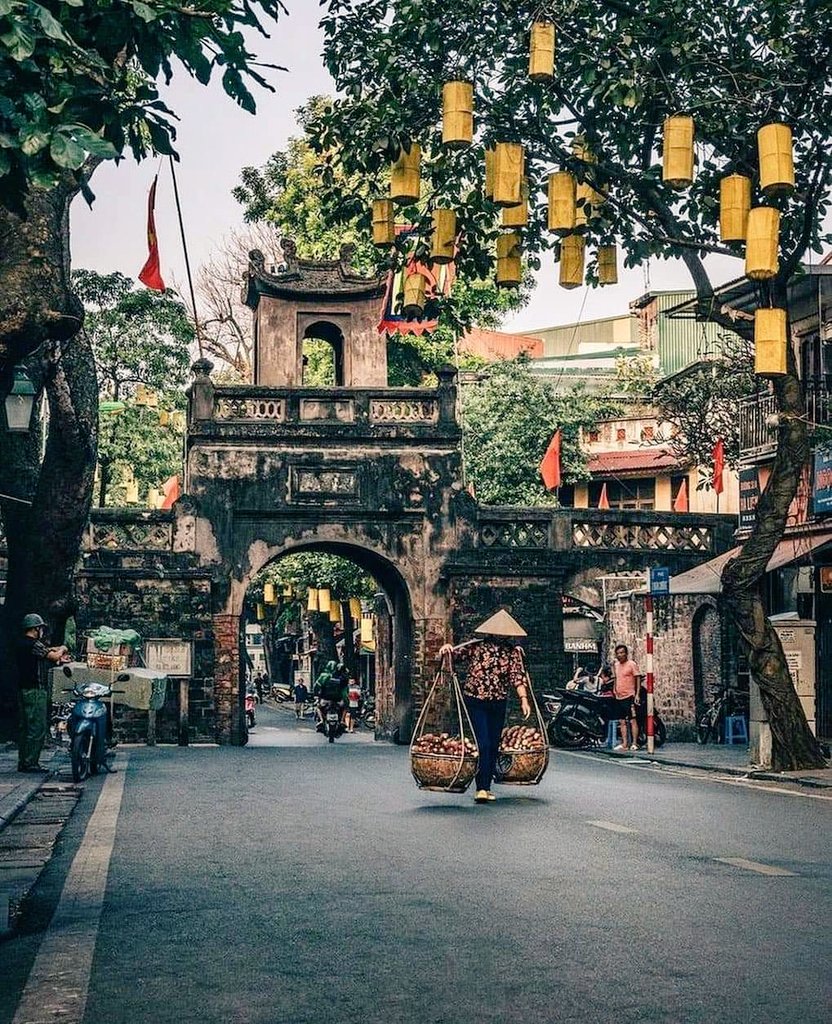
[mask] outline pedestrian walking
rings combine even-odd
[[[621,741],[614,749],[619,750],[629,749],[633,751],[638,750],[638,729],[635,706],[639,704],[642,677],[638,665],[630,658],[628,647],[624,644],[619,644],[615,647],[614,674],[614,693],[617,703],[615,713],[619,721]],[[628,737],[628,727],[632,730],[631,737]]]
[[[302,718],[305,705],[309,697],[309,691],[303,680],[294,686],[293,692],[295,704],[295,712],[297,720]]]
[[[474,629],[477,639],[455,647],[447,643],[440,650],[440,656],[450,654],[453,659],[468,663],[468,670],[463,689],[463,696],[479,747],[479,763],[476,779],[475,803],[483,803],[497,799],[491,792],[500,740],[505,722],[509,687],[514,686],[520,701],[523,718],[528,719],[531,713],[526,670],[521,648],[515,643],[517,639],[528,635],[508,612],[502,609]]]
[[[345,723],[347,727],[347,732],[351,733],[355,731],[355,725],[358,720],[362,696],[362,692],[358,682],[353,678],[349,678],[347,686],[347,706],[345,710]]]
[[[64,646],[48,647],[42,639],[46,624],[40,615],[31,612],[22,619],[22,635],[16,645],[15,654],[18,679],[19,734],[18,743],[18,771],[32,773],[49,771],[39,763],[39,759],[47,734],[47,671],[50,663],[57,664],[69,660],[68,649]]]

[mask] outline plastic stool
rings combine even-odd
[[[726,716],[725,721],[725,728],[724,741],[726,745],[738,744],[748,745],[748,732],[745,716]]]
[[[619,720],[610,720],[608,724],[608,730],[606,744],[609,749],[612,749],[620,741],[618,728]]]

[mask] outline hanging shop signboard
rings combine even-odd
[[[821,516],[832,515],[832,446],[815,451],[814,457],[814,468],[812,492],[812,508],[815,516]]]
[[[753,527],[755,522],[755,512],[760,496],[760,486],[759,475],[757,467],[741,468],[739,472],[739,528],[741,529]]]
[[[192,672],[192,642],[167,637],[166,639],[147,639],[144,644],[144,654],[145,662],[148,668],[172,676],[190,676]]]

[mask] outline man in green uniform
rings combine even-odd
[[[39,614],[31,613],[25,616],[22,623],[23,635],[17,643],[15,652],[18,674],[18,704],[19,710],[18,771],[32,773],[49,771],[37,762],[47,735],[47,681],[46,674],[50,663],[59,663],[69,658],[66,646],[48,648],[42,638],[46,624]]]

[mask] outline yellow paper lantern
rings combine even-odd
[[[520,284],[522,277],[522,266],[520,242],[520,235],[516,232],[510,232],[498,237],[496,243],[497,262],[496,275],[496,284],[501,287],[514,287]]]
[[[511,206],[519,204],[522,200],[522,184],[524,164],[524,152],[522,144],[502,142],[496,144],[494,159],[494,173],[493,196],[494,202],[500,206]]]
[[[390,196],[393,201],[399,203],[415,202],[420,198],[421,190],[420,172],[421,152],[419,144],[414,142],[409,149],[402,149],[391,170]]]
[[[720,182],[720,239],[725,242],[745,241],[747,234],[748,217],[751,207],[751,179],[743,175],[733,174],[722,178]]]
[[[485,174],[485,180],[484,189],[486,198],[493,199],[494,187],[495,151],[493,148],[486,148],[484,152]]]
[[[294,591],[292,585],[288,584],[283,587],[283,597],[286,599],[291,599],[294,595]]]
[[[576,225],[576,179],[570,172],[561,171],[549,174],[548,193],[548,227],[551,232],[566,233],[572,231]]]
[[[521,190],[522,200],[518,205],[509,207],[503,207],[501,211],[501,228],[515,228],[527,226],[529,213],[528,205],[529,191],[528,177],[524,177],[521,186]]]
[[[139,384],[136,389],[134,400],[134,404],[138,406],[156,408],[158,407],[158,396],[143,384]]]
[[[331,607],[331,592],[329,588],[319,588],[318,593],[318,610],[323,613],[329,612]]]
[[[453,210],[438,208],[433,211],[432,218],[433,227],[431,253],[431,260],[437,264],[448,264],[454,260],[457,230],[456,225],[456,214]]]
[[[693,182],[694,160],[694,121],[692,117],[684,115],[677,115],[665,118],[663,136],[663,181],[675,189],[681,189],[689,186]]]
[[[160,491],[156,488],[149,488],[147,495],[147,504],[149,508],[159,508],[164,499]]]
[[[329,621],[335,624],[340,623],[342,618],[341,611],[341,605],[339,601],[332,601],[329,611]]]
[[[779,376],[787,373],[787,310],[778,308],[760,308],[755,311],[754,326],[755,373],[762,376]]]
[[[416,272],[407,275],[404,281],[403,314],[410,318],[417,318],[421,316],[425,303],[425,277],[420,273]]]
[[[372,216],[373,244],[377,246],[389,246],[395,242],[395,222],[394,205],[392,199],[375,199],[372,205]]]
[[[138,484],[134,481],[129,482],[126,486],[126,492],[125,499],[128,504],[138,504],[139,500],[139,495]]]
[[[451,81],[443,85],[443,144],[453,148],[459,148],[469,145],[473,138],[473,84],[463,81]]]
[[[159,411],[158,417],[160,426],[168,426],[170,423],[170,415],[169,411],[163,409]]]
[[[618,283],[617,264],[617,246],[613,244],[598,247],[597,254],[598,280],[601,285],[613,285]]]
[[[587,222],[594,214],[594,198],[599,195],[590,184],[584,182],[577,185],[576,192],[575,219],[575,229],[582,229],[586,227]]]
[[[780,214],[778,210],[772,207],[757,207],[749,211],[747,226],[747,237],[745,270],[746,276],[753,280],[764,280],[772,278],[777,274],[779,267],[778,255]]]
[[[561,243],[559,281],[560,286],[569,289],[580,287],[584,282],[585,240],[581,235],[573,234],[565,237]]]
[[[550,22],[535,22],[531,27],[529,54],[529,77],[537,81],[544,81],[553,77],[555,56],[555,25]]]
[[[319,610],[318,591],[316,588],[309,588],[307,600],[307,610],[311,612],[316,612]]]
[[[372,618],[366,617],[361,617],[360,636],[361,643],[370,643],[373,639],[373,622]]]
[[[265,618],[265,609],[263,604],[259,603],[256,606],[256,617],[258,621],[263,621]]]
[[[794,188],[794,172],[792,130],[787,124],[773,123],[760,128],[757,134],[759,163],[760,167],[760,186],[763,192],[769,196],[789,194]]]
[[[274,584],[269,582],[264,584],[263,601],[267,604],[275,604],[277,600]]]
[[[358,622],[362,616],[362,612],[361,603],[359,599],[352,596],[349,600],[350,615],[354,622]]]

